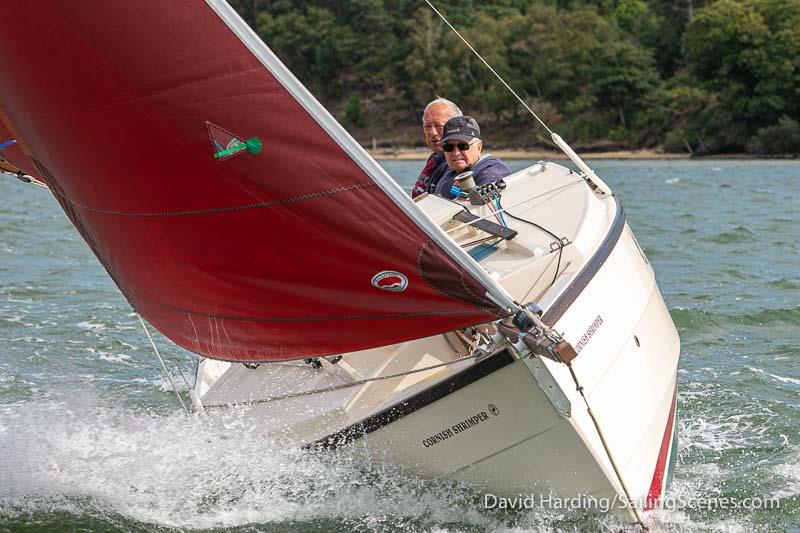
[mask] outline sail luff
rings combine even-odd
[[[456,262],[483,286],[489,299],[508,312],[518,308],[518,305],[506,290],[488,275],[486,271],[417,207],[408,195],[327,110],[290,71],[252,29],[225,0],[206,0],[206,2],[228,27],[298,102],[400,209]]]

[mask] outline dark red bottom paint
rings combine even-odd
[[[677,394],[677,383],[673,395],[672,404],[668,418],[659,453],[654,474],[650,486],[644,508],[645,511],[652,510],[662,495],[662,490],[664,478],[666,474],[667,460],[671,445],[675,417]]]

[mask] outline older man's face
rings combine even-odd
[[[482,141],[477,139],[469,141],[461,141],[453,139],[448,141],[445,146],[447,147],[452,146],[452,151],[445,150],[445,155],[448,166],[457,173],[463,172],[473,165],[479,160],[482,150]]]
[[[444,124],[451,118],[455,117],[449,106],[442,104],[432,106],[424,113],[423,120],[423,130],[426,143],[433,152],[437,153],[441,152],[441,138],[443,131]]]

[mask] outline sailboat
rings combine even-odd
[[[55,2],[18,0],[8,6],[24,24],[9,25],[0,35],[0,71],[14,74],[0,79],[0,116],[31,165],[31,174],[44,182],[132,307],[164,336],[200,356],[192,397],[195,408],[213,417],[243,407],[265,434],[313,450],[334,450],[392,464],[423,476],[456,478],[494,495],[531,494],[614,498],[632,521],[642,522],[640,510],[652,508],[665,490],[676,455],[676,376],[680,349],[678,335],[656,283],[652,267],[636,240],[613,191],[558,137],[553,137],[579,169],[543,161],[455,201],[429,195],[413,201],[320,104],[224,1]],[[34,24],[39,39],[25,38]]]

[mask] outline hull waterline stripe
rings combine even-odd
[[[621,235],[625,225],[626,217],[625,213],[617,199],[613,197],[616,204],[616,214],[610,230],[596,252],[566,289],[547,310],[542,319],[548,326],[553,327],[575,301],[579,295],[586,287],[608,258],[615,247]]]
[[[444,380],[424,390],[412,397],[398,403],[326,437],[304,445],[305,449],[317,449],[332,450],[348,444],[365,435],[383,427],[476,381],[512,363],[515,359],[507,350],[503,350]]]
[[[513,358],[506,350],[484,360],[444,381],[430,387],[396,405],[390,407],[343,429],[304,446],[308,449],[323,449],[330,450],[346,445],[363,436],[379,429],[497,370],[513,362]],[[602,266],[618,242],[625,224],[625,214],[618,201],[614,198],[617,208],[615,218],[609,231],[598,249],[576,278],[544,315],[545,322],[552,325],[564,314]],[[482,366],[490,361],[495,361],[492,366]],[[505,359],[500,365],[497,361],[501,356]]]
[[[674,427],[677,399],[677,380],[676,383],[672,402],[657,461],[656,466],[645,504],[644,509],[646,511],[652,510],[661,496],[664,485],[666,465],[668,456],[670,451],[673,447],[673,441],[675,433]]]

